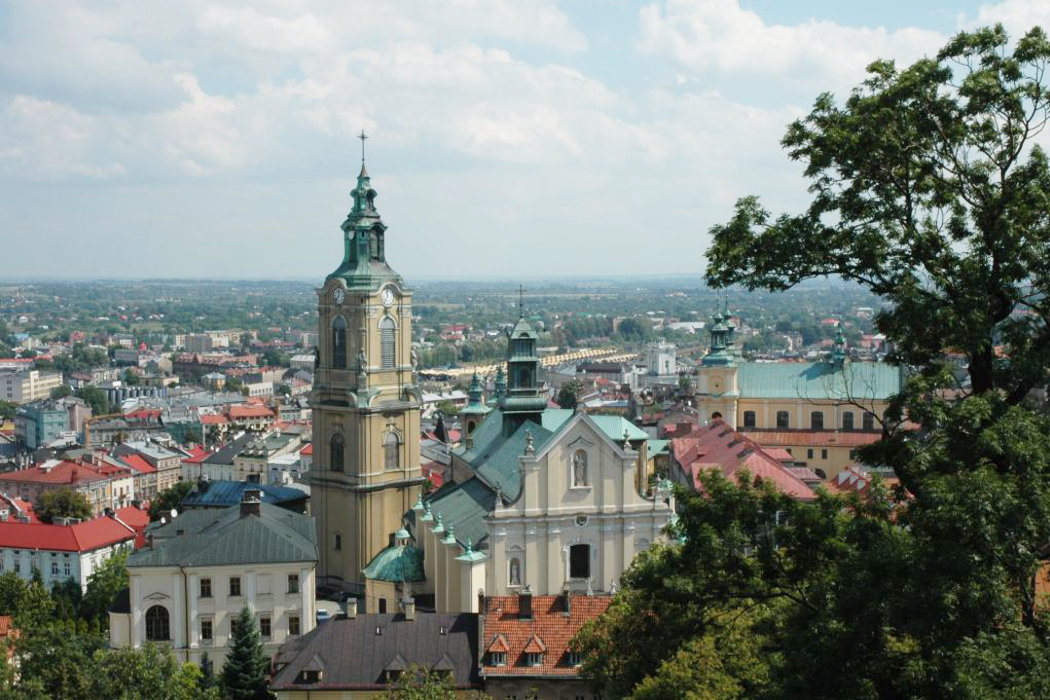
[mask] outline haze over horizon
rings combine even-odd
[[[270,279],[318,281],[335,267],[342,252],[340,229],[360,164],[359,131],[367,131],[367,161],[388,233],[388,258],[405,278],[424,280],[584,278],[701,274],[708,227],[726,220],[737,197],[757,193],[772,211],[797,210],[808,200],[799,169],[778,146],[784,131],[825,90],[844,98],[874,58],[895,58],[902,65],[935,51],[958,30],[1001,21],[1015,38],[1036,23],[1050,26],[1050,3],[1026,0],[908,3],[897,0],[869,7],[815,0],[795,3],[751,0],[584,3],[565,1],[366,4],[362,2],[71,2],[60,5],[0,1],[0,238],[0,279]]]

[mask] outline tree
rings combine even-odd
[[[119,552],[110,557],[96,567],[89,577],[86,589],[80,605],[81,617],[89,620],[93,619],[108,624],[108,609],[115,601],[117,597],[129,584],[129,578],[127,568],[128,552]]]
[[[74,396],[84,400],[87,405],[92,409],[92,414],[97,416],[110,414],[114,410],[108,399],[106,393],[97,387],[85,386],[74,391]]]
[[[190,479],[184,479],[174,483],[171,487],[159,492],[155,498],[150,503],[148,512],[151,522],[159,521],[161,517],[167,517],[173,509],[177,510],[181,508],[182,502],[196,486],[196,482]]]
[[[13,420],[17,409],[17,404],[11,402],[0,400],[0,422]]]
[[[237,616],[229,651],[222,672],[224,696],[236,700],[260,700],[274,697],[267,689],[266,678],[269,662],[264,652],[254,617],[248,608],[244,607]]]
[[[55,399],[62,398],[70,396],[73,394],[73,390],[67,385],[63,384],[50,391],[50,398]]]
[[[178,700],[196,700],[200,698],[219,698],[214,689],[207,691],[202,686],[203,675],[200,668],[194,663],[180,664],[170,649],[148,643],[140,648],[125,647],[113,650],[100,650],[95,652],[93,660],[96,671],[92,675],[94,682],[94,697],[103,698]]]
[[[574,409],[578,403],[579,395],[583,388],[581,383],[577,380],[573,379],[563,385],[559,391],[555,400],[560,407],[565,408]]]
[[[84,520],[91,518],[92,510],[87,498],[82,494],[67,487],[46,491],[39,496],[34,508],[37,515],[43,522],[51,522],[57,518],[77,518]]]
[[[431,671],[413,664],[394,681],[390,683],[386,691],[379,697],[383,700],[454,700],[457,696],[452,679],[449,675]]]

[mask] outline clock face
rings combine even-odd
[[[345,291],[341,288],[336,288],[333,294],[333,298],[336,304],[342,304],[345,298]]]
[[[383,305],[388,308],[392,306],[395,300],[395,295],[394,290],[388,287],[382,290],[381,296],[381,300]]]

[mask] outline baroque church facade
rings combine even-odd
[[[594,416],[549,406],[536,349],[537,334],[522,314],[508,336],[507,369],[497,371],[495,406],[483,402],[478,381],[473,382],[463,443],[452,453],[445,486],[424,497],[420,464],[420,392],[415,382],[411,349],[411,292],[385,259],[385,228],[374,206],[376,194],[363,164],[344,226],[344,260],[318,290],[319,334],[318,364],[312,396],[315,464],[309,476],[320,551],[317,580],[321,586],[363,594],[366,612],[387,612],[409,595],[432,601],[437,611],[478,612],[479,595],[503,595],[526,591],[537,595],[612,590],[636,554],[657,540],[675,512],[669,481],[655,479],[646,433],[620,416]]]

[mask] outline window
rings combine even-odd
[[[240,577],[230,577],[229,582],[229,596],[241,596],[241,581]]]
[[[864,430],[874,430],[875,424],[875,417],[873,413],[869,412],[865,412],[862,419],[862,426]]]
[[[580,449],[575,452],[572,459],[572,481],[574,487],[586,487],[588,484],[588,461],[586,451]]]
[[[200,621],[200,640],[209,641],[213,639],[213,634],[212,619],[202,618]]]
[[[569,666],[575,667],[581,665],[582,657],[579,653],[570,651],[567,655],[567,662]]]
[[[239,619],[236,617],[232,617],[230,620],[230,633],[231,637],[237,636],[239,629]]]
[[[395,322],[389,317],[385,317],[379,322],[380,338],[381,369],[393,369],[395,366]]]
[[[378,612],[381,614],[385,614],[387,611],[387,602],[385,598],[380,598],[378,601]]]
[[[816,430],[822,430],[824,426],[824,416],[822,412],[818,411],[813,411],[815,412],[811,412],[811,429]]]
[[[854,413],[851,411],[847,411],[842,414],[842,430],[854,430]]]
[[[825,461],[828,457],[828,450],[826,449],[822,449],[821,452],[821,459]]]
[[[494,652],[489,652],[489,661],[488,665],[493,666],[505,666],[507,662],[507,656],[506,652],[492,651]]]
[[[296,636],[300,635],[300,619],[298,615],[290,615],[288,619],[288,625],[289,635]]]
[[[344,471],[344,439],[341,434],[337,433],[330,438],[330,466],[332,471],[340,472]]]
[[[525,666],[541,666],[543,654],[541,653],[525,653]]]
[[[342,316],[337,316],[332,323],[332,366],[335,368],[346,368],[347,360],[347,354],[346,335],[347,324],[345,320]]]
[[[807,450],[807,459],[813,459],[814,457],[814,451],[812,448],[808,449]]]
[[[743,424],[745,428],[756,428],[756,413],[753,411],[745,411],[743,415]]]
[[[334,534],[334,551],[341,551],[341,534]]]
[[[384,455],[384,466],[386,470],[395,470],[399,468],[399,439],[396,433],[391,431],[386,434],[383,441]]]
[[[63,562],[63,573],[65,577],[69,577],[72,575],[71,570],[71,563],[68,559]]]
[[[776,416],[776,427],[783,429],[789,428],[789,415],[787,411],[777,411]]]
[[[205,577],[200,579],[199,586],[199,597],[206,598],[212,597],[211,578]]]
[[[288,574],[287,579],[288,584],[287,587],[287,593],[299,593],[299,574]]]
[[[58,576],[59,570],[57,558],[51,561],[51,576]]]
[[[259,624],[260,634],[262,638],[267,639],[271,638],[271,618],[268,616],[263,616],[259,618]]]
[[[588,579],[590,576],[590,546],[586,544],[578,544],[570,546],[569,554],[569,577],[573,579]]]
[[[146,632],[146,638],[150,641],[168,641],[170,638],[169,621],[169,613],[165,607],[158,605],[154,605],[148,609],[145,616]]]

